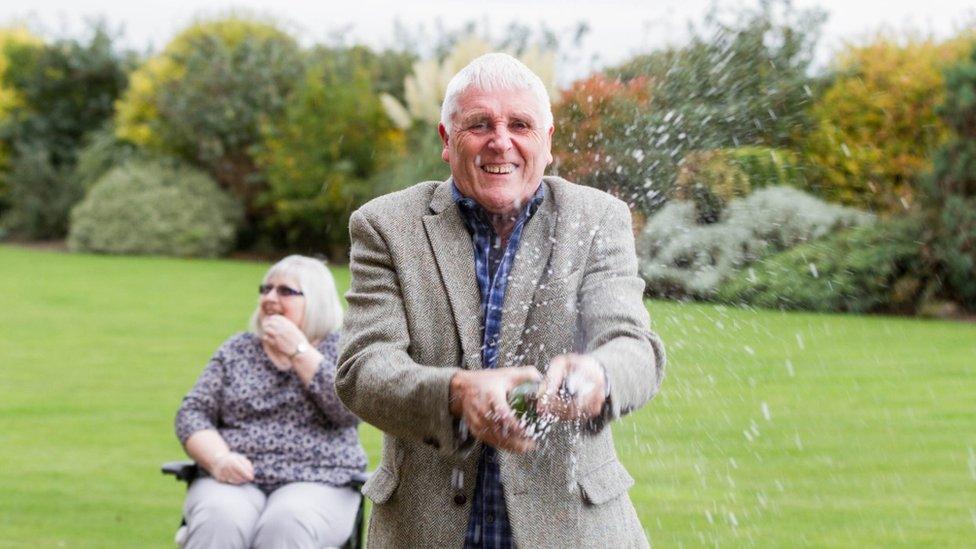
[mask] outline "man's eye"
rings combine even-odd
[[[513,129],[522,130],[528,129],[531,126],[527,123],[522,121],[516,121],[511,124],[511,125]]]
[[[474,130],[483,130],[487,128],[489,123],[482,121],[478,122],[469,123],[468,128]]]

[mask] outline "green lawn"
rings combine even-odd
[[[668,345],[671,370],[656,401],[614,428],[620,455],[638,482],[631,494],[652,542],[659,547],[712,545],[809,546],[972,546],[976,528],[976,325],[891,318],[755,312],[710,306],[650,302],[654,323]],[[0,546],[171,547],[184,488],[157,472],[160,462],[183,456],[171,429],[174,411],[214,349],[232,332],[243,330],[255,300],[255,288],[266,265],[246,262],[99,257],[0,248]],[[373,465],[378,454],[379,434],[367,425],[360,430]],[[347,286],[348,272],[335,268],[340,288]]]

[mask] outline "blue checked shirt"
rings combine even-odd
[[[482,349],[482,364],[484,368],[493,368],[497,366],[498,346],[502,321],[502,311],[509,273],[519,246],[523,227],[544,199],[544,186],[540,185],[536,193],[520,213],[506,246],[502,247],[501,239],[495,233],[484,210],[472,199],[462,196],[452,182],[452,194],[473,242],[475,267],[481,298],[483,340]],[[484,446],[479,462],[474,496],[464,548],[502,549],[514,547],[510,523],[507,513],[496,450],[488,446]]]

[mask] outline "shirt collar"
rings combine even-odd
[[[487,222],[487,215],[483,208],[473,199],[465,197],[461,194],[452,177],[451,182],[451,191],[454,202],[458,205],[463,217],[468,218],[475,217]],[[519,220],[524,221],[533,215],[538,209],[545,197],[545,184],[541,183],[530,200],[522,209],[519,214]]]

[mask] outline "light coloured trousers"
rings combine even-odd
[[[319,483],[305,482],[288,483],[267,496],[253,484],[235,485],[221,483],[210,477],[202,477],[195,480],[188,491],[184,507],[185,529],[177,534],[177,542],[186,549],[209,548],[316,548],[341,546],[352,532],[361,494],[349,488],[338,488]]]

